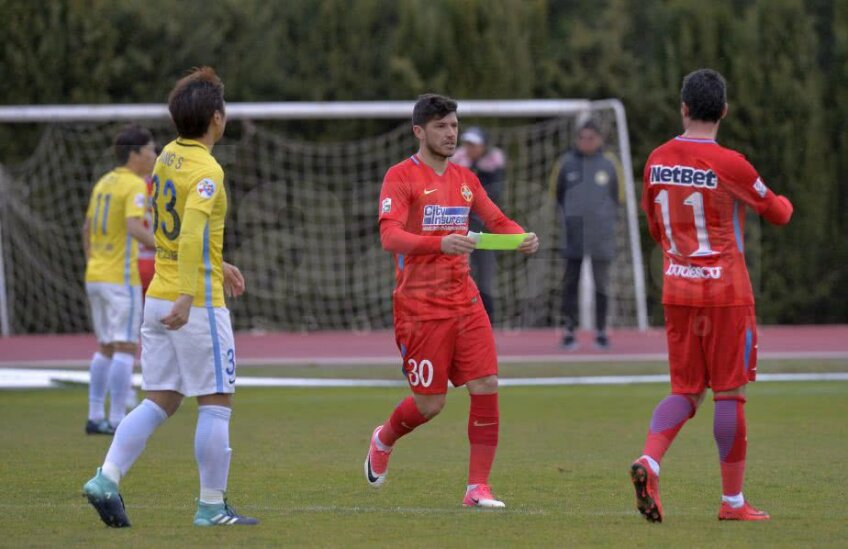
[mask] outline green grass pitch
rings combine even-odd
[[[501,395],[501,441],[492,476],[493,489],[509,506],[505,512],[468,510],[460,507],[467,470],[466,391],[452,390],[444,413],[399,443],[391,461],[388,483],[378,491],[367,486],[361,470],[370,432],[408,391],[400,389],[240,389],[237,395],[231,429],[232,462],[228,497],[237,510],[261,519],[259,527],[198,529],[191,525],[199,482],[192,453],[196,404],[191,400],[151,438],[146,451],[121,485],[133,528],[119,530],[107,529],[81,495],[81,487],[103,460],[110,438],[83,435],[87,393],[83,386],[47,391],[7,391],[0,393],[0,476],[1,546],[294,546],[611,546],[836,546],[848,539],[848,487],[844,472],[848,457],[848,382],[759,383],[750,387],[747,407],[749,447],[745,496],[773,516],[767,523],[719,523],[716,518],[720,496],[719,469],[712,434],[712,404],[708,401],[681,433],[663,463],[662,492],[666,516],[663,525],[650,525],[636,512],[627,467],[640,452],[652,408],[668,389],[662,385],[503,388]]]

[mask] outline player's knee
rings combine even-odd
[[[445,405],[446,401],[445,395],[428,395],[427,398],[416,398],[415,400],[416,406],[421,415],[428,420],[430,420],[441,412]]]
[[[232,408],[232,394],[226,393],[215,393],[215,394],[200,396],[196,398],[199,406],[210,405]]]
[[[692,411],[690,417],[694,417],[698,409],[703,402],[706,394],[706,390],[699,393],[672,393],[681,396],[685,398],[689,401],[692,406]]]
[[[151,391],[147,393],[146,398],[152,401],[166,413],[168,417],[172,416],[178,409],[182,403],[183,397],[181,394],[174,391]]]
[[[496,393],[498,389],[498,379],[496,375],[492,375],[467,382],[469,392],[472,394],[489,394]]]
[[[713,400],[738,400],[745,401],[745,385],[726,391],[720,391],[714,392],[713,396]]]
[[[118,352],[130,354],[135,354],[138,346],[134,343],[126,342],[117,342],[112,344],[114,352]]]

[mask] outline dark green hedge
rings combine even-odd
[[[683,74],[702,66],[717,68],[728,77],[731,113],[720,134],[722,143],[746,153],[772,188],[790,196],[797,208],[790,228],[755,227],[764,242],[753,272],[758,290],[760,315],[765,322],[848,322],[848,187],[842,175],[848,173],[848,3],[844,0],[551,0],[290,0],[286,1],[110,0],[0,0],[0,103],[162,102],[174,79],[191,66],[210,63],[224,77],[229,101],[409,99],[428,89],[464,98],[620,97],[627,107],[637,176],[649,151],[679,130],[678,89]],[[6,162],[26,155],[27,129],[0,127],[0,149]]]

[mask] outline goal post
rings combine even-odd
[[[231,304],[237,330],[377,329],[390,327],[393,274],[388,255],[379,248],[376,201],[384,171],[414,152],[416,144],[409,128],[413,101],[351,102],[227,103],[227,117],[234,128],[214,150],[225,171],[231,201],[224,253],[244,270],[250,292]],[[132,120],[149,126],[161,145],[173,137],[166,105],[0,106],[0,125],[35,124],[44,128],[30,158],[16,165],[0,165],[0,329],[5,336],[14,333],[86,331],[89,327],[82,277],[84,262],[79,233],[92,184],[113,165],[109,144],[118,127]],[[506,181],[501,207],[520,223],[541,235],[543,247],[537,257],[499,255],[495,296],[498,304],[497,325],[514,328],[555,325],[559,319],[562,267],[558,243],[562,236],[550,193],[550,173],[558,158],[571,146],[578,121],[590,115],[599,122],[609,149],[622,164],[624,196],[616,238],[619,251],[611,275],[610,325],[647,329],[646,292],[630,146],[624,108],[620,100],[459,100],[460,123],[486,126],[493,145],[504,149],[507,158]],[[353,140],[313,142],[280,128],[279,121],[324,125],[343,120],[398,120],[398,126],[376,135],[364,135]]]

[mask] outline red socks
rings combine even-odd
[[[419,411],[412,396],[409,396],[399,403],[389,418],[384,424],[378,436],[379,440],[386,446],[392,447],[397,439],[407,434],[419,426],[427,422],[427,420]]]
[[[745,396],[724,396],[715,398],[714,429],[714,435],[719,452],[721,471],[723,496],[735,496],[742,492],[744,477],[747,446],[747,430],[744,412]]]
[[[686,396],[678,394],[671,394],[659,403],[654,411],[643,451],[643,455],[649,456],[659,463],[682,427],[694,414],[696,409],[691,400]]]
[[[468,424],[468,436],[470,444],[470,455],[468,485],[488,484],[489,476],[498,443],[499,419],[498,396],[496,392],[495,394],[470,394],[471,403]]]
[[[468,424],[468,437],[470,444],[470,455],[468,484],[487,484],[494,459],[498,442],[499,420],[498,394],[476,395],[472,394]],[[384,446],[391,447],[399,439],[427,421],[417,408],[411,395],[400,402],[384,425],[378,436],[379,440]]]

